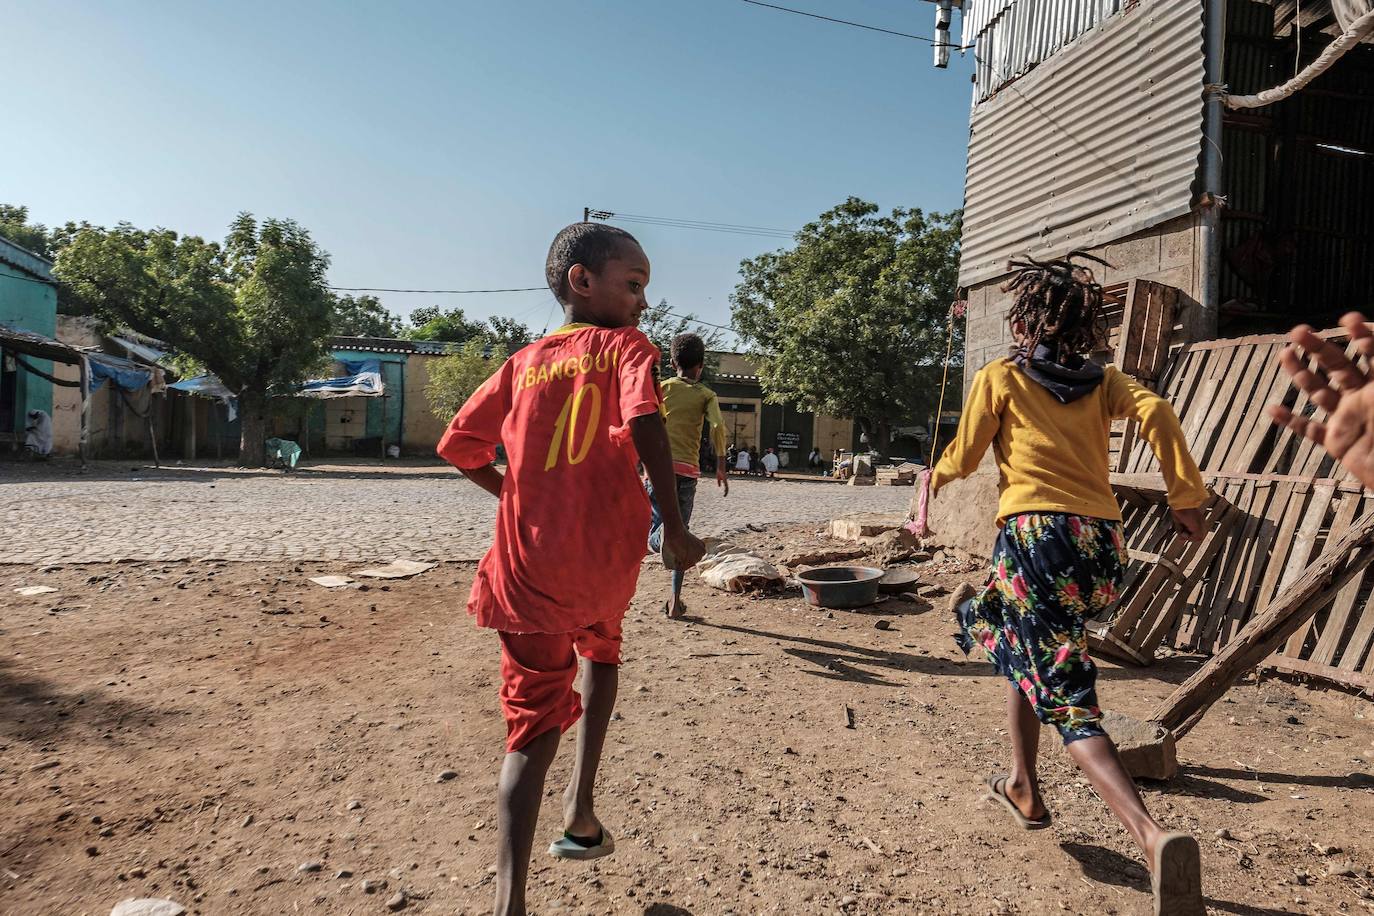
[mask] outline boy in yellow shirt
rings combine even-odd
[[[1011,772],[986,777],[987,793],[1027,830],[1048,827],[1051,819],[1038,790],[1036,759],[1041,722],[1057,727],[1069,753],[1143,851],[1153,877],[1156,915],[1204,916],[1199,846],[1189,834],[1168,832],[1150,816],[1103,725],[1095,689],[1096,669],[1087,652],[1085,620],[1116,601],[1126,559],[1120,512],[1109,485],[1108,437],[1113,419],[1134,418],[1160,461],[1178,534],[1194,541],[1204,536],[1200,508],[1209,497],[1170,404],[1112,367],[1101,368],[1084,358],[1103,340],[1102,291],[1089,268],[1073,262],[1078,255],[1046,263],[1028,260],[1011,264],[1017,272],[1004,289],[1017,295],[1008,316],[1018,352],[981,369],[973,381],[956,438],[926,480],[933,494],[950,481],[970,475],[992,445],[1000,474],[999,533],[990,578],[979,592],[967,586],[952,601],[961,630],[955,637],[966,654],[979,645],[1008,682],[1006,693],[1012,754]]]
[[[716,458],[716,478],[718,487],[723,487],[723,495],[728,496],[729,488],[724,426],[716,394],[700,381],[705,361],[705,344],[697,334],[685,333],[677,336],[671,344],[671,359],[677,375],[661,384],[663,411],[667,427],[676,478],[676,498],[684,524],[689,524],[694,505],[697,482],[700,476],[700,449],[703,424],[709,423],[712,444]],[[652,513],[648,547],[652,553],[660,553],[662,546],[662,521],[657,494],[647,479],[645,485],[650,497]],[[674,569],[672,575],[672,592],[663,609],[668,618],[678,619],[687,612],[680,597],[684,576],[683,569]]]

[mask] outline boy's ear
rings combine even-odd
[[[569,269],[567,278],[569,289],[575,294],[585,295],[589,294],[590,284],[590,271],[580,263],[575,263]]]

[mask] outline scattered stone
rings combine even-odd
[[[172,900],[152,898],[129,898],[117,904],[111,912],[110,916],[183,916],[186,912],[185,908]]]
[[[459,775],[455,770],[447,769],[440,772],[436,778],[436,782],[446,782],[456,778]]]
[[[1292,725],[1300,725],[1301,721],[1295,716],[1290,715],[1285,720],[1287,724]]]
[[[252,814],[245,816],[241,823],[241,828],[246,828],[252,825],[254,821],[254,818]]]
[[[1360,875],[1351,863],[1347,862],[1336,861],[1327,864],[1327,876],[1356,878]]]
[[[341,880],[350,878],[353,876],[353,872],[348,869],[341,869],[336,872],[335,878]]]
[[[384,886],[382,882],[368,879],[361,882],[361,888],[364,894],[374,894]]]
[[[85,848],[85,853],[90,857],[95,857],[99,855],[99,851],[98,847],[94,846],[89,846]]]
[[[323,867],[323,863],[316,861],[309,861],[299,865],[297,871],[300,873],[316,873],[321,871]]]
[[[1216,838],[1222,840],[1232,840],[1234,838],[1229,829],[1221,828],[1216,831],[1215,834]]]
[[[891,629],[891,622],[885,619],[880,619],[875,622],[875,629],[882,631],[886,631]]]
[[[348,802],[346,806],[346,810],[360,810],[363,806],[359,800],[353,799]]]
[[[1178,772],[1175,739],[1172,733],[1156,723],[1142,722],[1124,714],[1107,711],[1103,716],[1102,725],[1116,745],[1126,769],[1133,777],[1163,780],[1172,779]]]
[[[1318,854],[1325,857],[1337,854],[1343,851],[1340,846],[1325,845],[1317,843],[1312,843],[1313,847]]]
[[[786,746],[783,750],[783,755],[789,755],[796,756],[797,752],[790,746]]]
[[[855,906],[858,902],[857,898],[851,895],[846,895],[841,899],[840,904],[841,908],[849,908]]]
[[[54,768],[60,766],[60,762],[55,760],[50,760],[48,761],[41,762],[30,767],[30,772],[38,772]]]
[[[399,891],[386,901],[387,908],[392,911],[398,911],[404,909],[408,903],[407,898],[403,891]]]

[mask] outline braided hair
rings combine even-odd
[[[1043,262],[1029,257],[1010,262],[1009,266],[1016,274],[1001,288],[1005,292],[1015,292],[1015,298],[1007,316],[1011,323],[1021,322],[1025,328],[1027,356],[1033,355],[1041,343],[1050,348],[1052,357],[1057,360],[1070,355],[1087,355],[1101,347],[1106,338],[1105,317],[1103,313],[1103,291],[1090,266],[1074,263],[1075,259],[1089,260],[1108,267],[1108,262],[1080,251],[1075,251],[1062,258]]]

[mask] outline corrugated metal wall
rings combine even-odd
[[[1079,38],[972,112],[960,284],[968,286],[1004,273],[1007,259],[1020,254],[1053,254],[1108,243],[1189,212],[1202,141],[1202,4],[1196,0],[1144,0]]]
[[[1007,83],[1024,74],[1078,37],[1121,10],[1126,4],[1126,0],[969,0],[964,12],[962,45],[976,45],[974,104],[986,99]]]

